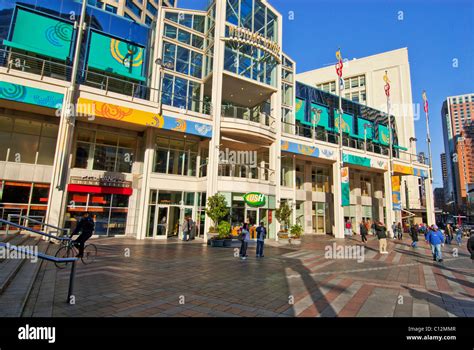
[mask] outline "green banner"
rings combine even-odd
[[[353,116],[349,114],[345,113],[343,113],[342,120],[342,131],[351,135],[351,136],[355,136],[354,132],[353,121]],[[339,113],[336,109],[334,115],[335,121],[334,119],[335,131],[339,133]]]
[[[371,161],[369,158],[365,157],[356,156],[351,154],[344,153],[343,156],[343,163],[347,163],[351,164],[356,165],[367,167],[371,167]]]
[[[11,41],[3,40],[4,45],[58,59],[65,60],[70,54],[73,31],[73,25],[65,22],[61,20],[57,20],[18,8]]]
[[[318,104],[312,103],[311,104],[311,123],[313,123],[326,129],[329,129],[329,111],[327,107]]]
[[[379,141],[382,145],[389,145],[390,136],[389,135],[389,128],[384,125],[378,125]]]
[[[88,59],[88,67],[138,80],[145,81],[144,73],[145,49],[141,47],[101,34],[92,31]]]
[[[363,139],[372,140],[373,138],[373,122],[360,118],[358,118],[358,134],[359,138]],[[366,126],[364,129],[364,125]]]
[[[59,93],[49,91],[25,86],[6,82],[0,81],[0,99],[4,99],[12,101],[30,104],[37,105],[44,107],[53,108],[58,108],[63,102],[63,95]]]
[[[296,104],[295,102],[296,110],[296,120],[303,121],[305,120],[305,108],[306,104],[305,100],[297,98],[296,99]]]

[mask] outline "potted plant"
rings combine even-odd
[[[220,220],[227,216],[229,212],[225,198],[222,194],[216,194],[209,197],[207,201],[207,206],[205,210],[206,214],[214,223],[213,230],[209,229],[209,235],[213,235],[210,239],[211,246],[220,247],[224,246],[224,240],[225,236],[229,234],[230,230],[230,225],[226,226],[220,225]],[[228,231],[224,234],[223,233],[224,231]],[[217,233],[217,236],[212,234]]]
[[[223,246],[226,247],[231,247],[232,243],[232,236],[230,232],[231,228],[231,224],[225,221],[221,221],[219,224],[218,229],[218,236],[217,236],[219,240],[223,240]]]
[[[303,233],[303,227],[299,224],[295,224],[290,227],[289,241],[288,239],[289,244],[300,244],[301,242],[300,238]]]
[[[292,216],[292,209],[288,204],[287,202],[282,202],[284,203],[281,203],[279,208],[275,210],[275,216],[278,221],[280,224],[280,230],[278,233],[278,238],[281,239],[285,240],[289,238],[288,232],[288,228],[291,216]]]

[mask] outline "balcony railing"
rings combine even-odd
[[[256,108],[248,108],[229,105],[222,105],[222,116],[227,118],[231,118],[249,121],[255,123],[274,129],[275,125],[275,119],[267,113],[264,112]]]
[[[305,125],[282,122],[282,132],[304,137],[309,139],[331,143],[337,145],[339,142],[339,134],[332,132],[320,127],[314,128]],[[346,134],[343,134],[342,142],[342,146],[356,149],[387,156],[389,155],[389,147],[374,143],[369,140],[362,140],[351,137]],[[397,158],[399,150],[393,149],[393,157]]]
[[[69,81],[72,73],[72,66],[35,57],[19,53],[15,51],[9,50],[2,48],[0,51],[0,66],[6,67],[9,70],[15,70],[38,75],[42,78],[47,77],[65,81]]]
[[[247,165],[229,164],[219,164],[218,169],[218,175],[224,177],[259,180],[263,182],[267,182],[274,183],[274,170],[264,167],[251,167]]]

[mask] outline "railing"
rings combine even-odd
[[[246,179],[261,180],[259,181],[274,183],[274,170],[265,167],[261,167],[257,166],[253,167],[247,165],[229,164],[219,164],[218,169],[218,176],[236,178]]]
[[[309,126],[299,124],[295,124],[282,121],[282,131],[286,133],[292,134],[314,140],[335,144],[339,144],[339,134],[327,130],[321,127],[314,128]],[[389,147],[374,143],[369,140],[362,140],[351,137],[346,134],[343,134],[342,142],[342,146],[356,149],[387,156],[389,155]],[[399,151],[393,148],[393,156],[397,157]]]
[[[222,105],[222,116],[224,117],[237,119],[249,121],[263,125],[271,128],[275,128],[275,119],[267,113],[263,112],[257,108],[251,108],[241,107],[229,105]]]
[[[65,81],[70,81],[72,72],[72,66],[27,55],[17,52],[14,50],[0,49],[0,66],[7,67],[8,70],[17,70],[23,72],[35,74],[39,75],[41,78],[48,77]]]
[[[24,253],[28,256],[35,256],[41,259],[46,260],[51,262],[66,263],[72,262],[69,283],[67,303],[69,303],[73,294],[74,285],[75,269],[75,264],[78,258],[59,258],[42,253],[36,252],[32,252],[27,249],[11,245],[8,243],[1,243],[0,241],[0,246],[8,249]],[[17,224],[6,220],[0,219],[0,223],[10,226],[10,225],[18,228],[22,230],[28,231],[51,239],[55,239],[59,241],[69,241],[72,239],[68,237],[59,237],[52,235]]]
[[[15,217],[19,219],[18,224],[22,225],[21,224],[20,220],[24,219],[23,220],[23,226],[27,228],[29,223],[34,223],[40,225],[40,227],[48,227],[53,228],[58,231],[54,233],[62,232],[62,236],[69,236],[70,232],[70,229],[65,228],[61,228],[50,224],[44,223],[43,221],[39,221],[33,218],[39,218],[44,219],[44,217],[42,216],[28,216],[16,214],[10,214],[9,213],[7,221],[12,223],[11,218],[15,218]],[[6,229],[6,233],[8,236],[9,230],[9,225],[7,225]]]

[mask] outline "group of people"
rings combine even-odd
[[[417,248],[420,234],[430,245],[434,261],[441,262],[443,261],[441,248],[445,243],[449,245],[455,239],[457,244],[461,247],[463,232],[461,227],[453,227],[448,224],[444,232],[441,231],[437,225],[428,226],[423,223],[409,225],[409,234],[412,241],[411,245],[413,248]],[[379,250],[380,254],[388,254],[387,249],[387,240],[388,236],[387,229],[381,221],[376,221],[372,224],[367,220],[362,220],[359,227],[362,242],[367,243],[367,236],[371,230],[379,241]],[[393,239],[403,240],[403,231],[402,224],[394,222],[392,225]],[[474,244],[474,231],[472,231],[470,240],[468,243],[468,248]],[[349,220],[346,225],[351,222]]]
[[[244,223],[238,230],[239,234],[238,238],[241,242],[241,246],[239,254],[241,260],[245,260],[248,258],[247,251],[248,245],[251,239],[250,234],[249,223]],[[262,221],[256,230],[257,236],[256,258],[263,258],[264,241],[265,241],[267,235],[267,231],[265,227]]]

